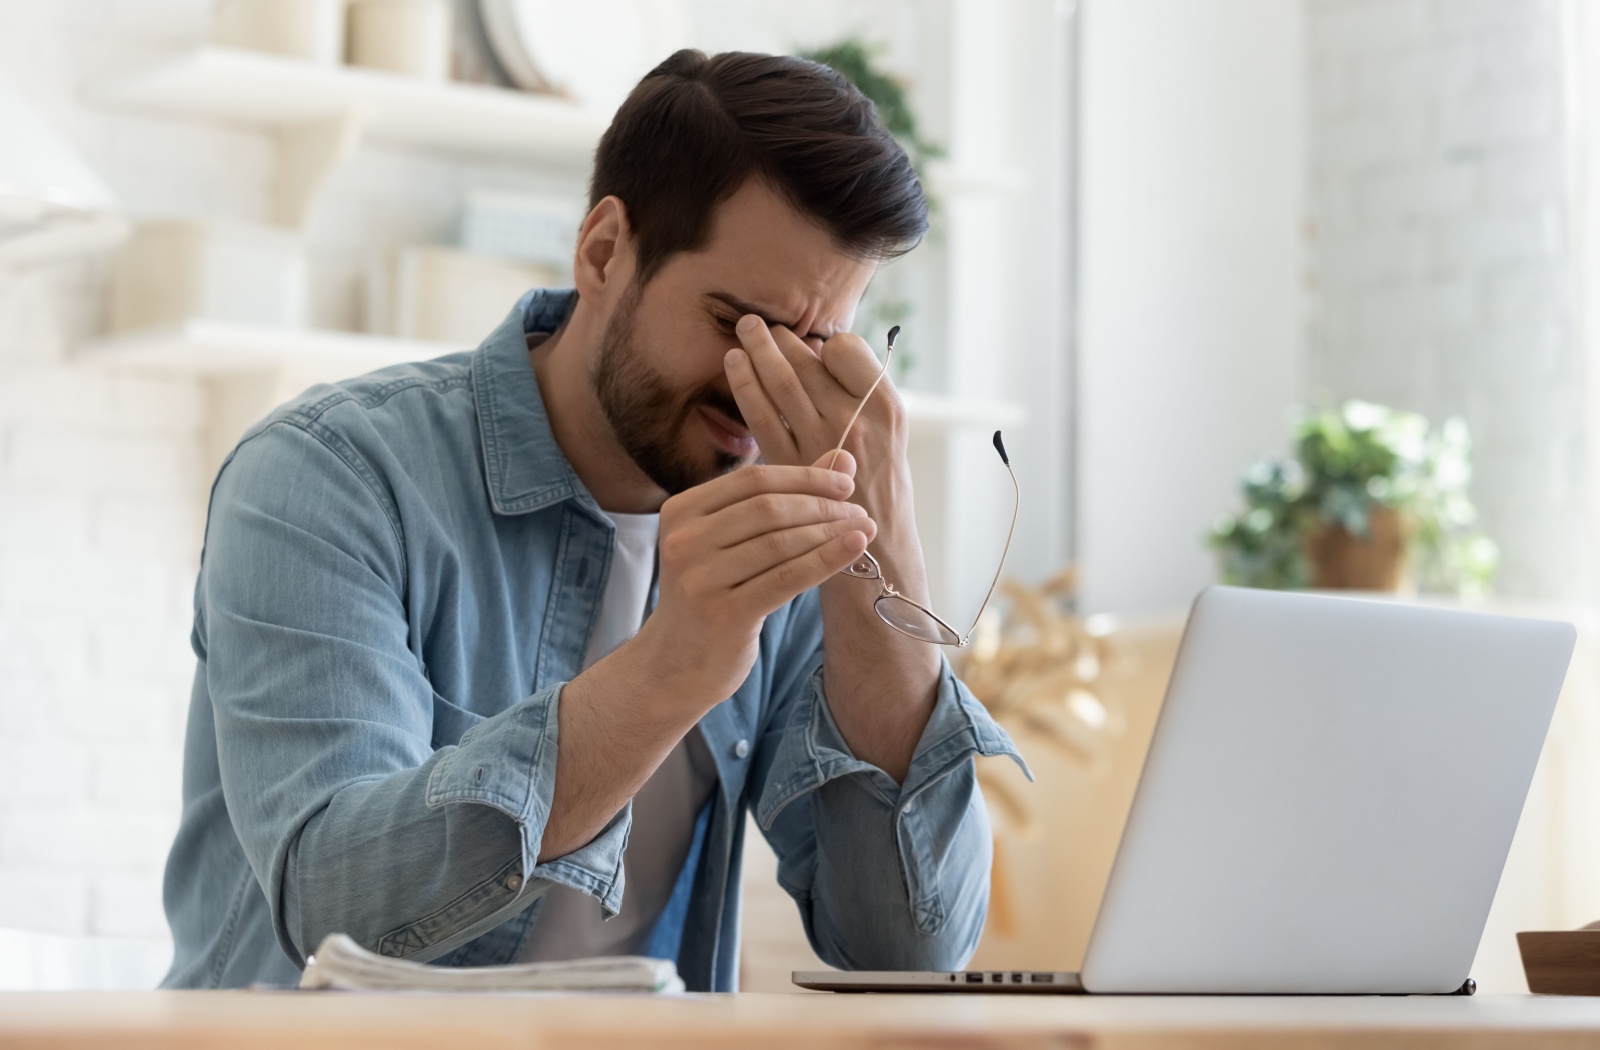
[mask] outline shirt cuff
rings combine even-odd
[[[781,811],[797,798],[833,780],[852,774],[863,774],[867,785],[889,805],[905,808],[975,756],[1006,756],[1015,761],[1031,782],[1034,776],[1009,736],[954,673],[947,657],[942,652],[938,696],[915,750],[904,782],[898,783],[879,767],[855,757],[834,721],[824,695],[821,664],[813,672],[790,729],[781,742],[757,812],[758,823],[769,831]]]
[[[608,918],[620,909],[624,888],[623,856],[631,829],[631,803],[623,808],[589,843],[540,865],[537,860],[553,797],[559,748],[558,705],[564,683],[557,683],[469,729],[454,748],[437,763],[429,779],[425,801],[430,808],[461,803],[483,804],[504,813],[519,825],[522,842],[522,894],[542,894],[545,883],[560,883],[597,898]]]

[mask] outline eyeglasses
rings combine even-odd
[[[993,437],[993,443],[1012,480],[1015,495],[1012,517],[999,565],[971,627],[964,633],[959,633],[945,620],[923,605],[898,592],[895,587],[884,579],[880,565],[867,550],[841,573],[858,578],[881,581],[881,591],[874,603],[874,611],[890,627],[912,638],[933,644],[966,647],[997,586],[1014,533],[1020,502],[1020,487],[1002,440],[1001,432],[997,430]],[[851,417],[829,462],[831,469],[862,410],[886,373],[899,329],[898,325],[890,329],[887,338],[887,350],[882,369]]]

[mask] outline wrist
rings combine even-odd
[[[661,717],[669,720],[679,717],[686,711],[693,712],[695,719],[730,694],[735,687],[726,687],[717,672],[719,662],[708,658],[706,637],[703,632],[683,631],[670,615],[658,610],[645,620],[640,629],[624,648],[629,650],[627,657],[644,704],[659,709]]]
[[[877,535],[869,549],[879,565],[884,581],[892,585],[897,592],[915,601],[926,603],[929,598],[926,569],[919,536],[908,514],[898,515],[895,524],[886,527],[881,523]]]
[[[857,477],[857,485],[852,498],[866,509],[878,522],[881,534],[886,527],[903,520],[913,521],[913,488],[909,470],[902,465],[889,472]]]

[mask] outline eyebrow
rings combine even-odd
[[[769,311],[724,292],[708,292],[706,297],[719,302],[735,311],[741,316],[748,314],[754,314],[770,327],[782,326],[794,331],[798,328],[798,322],[790,322],[774,319]],[[837,333],[809,332],[801,337],[815,336],[826,339]]]

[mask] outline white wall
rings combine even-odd
[[[1480,525],[1502,546],[1498,591],[1515,597],[1578,600],[1586,594],[1584,369],[1574,316],[1569,175],[1573,129],[1567,118],[1568,54],[1582,54],[1581,45],[1563,46],[1567,10],[1559,0],[1505,0],[1493,3],[1331,0],[1311,8],[1312,204],[1318,231],[1311,262],[1318,292],[1311,350],[1311,384],[1325,400],[1357,396],[1421,412],[1436,420],[1460,413],[1472,428]]]
[[[200,437],[205,406],[197,382],[111,377],[71,362],[73,347],[102,324],[105,268],[81,263],[0,275],[0,925],[67,934],[161,935],[160,871],[177,819],[182,719],[194,661],[187,648],[190,597],[199,547]],[[0,0],[0,75],[58,125],[130,203],[150,209],[182,201],[226,211],[246,206],[265,186],[251,179],[252,144],[244,137],[136,121],[112,122],[77,105],[77,78],[85,71],[129,59],[181,32],[195,4],[45,4]]]
[[[1078,545],[1085,611],[1131,610],[1182,605],[1215,577],[1214,561],[1200,538],[1217,514],[1235,505],[1238,475],[1253,457],[1283,445],[1285,409],[1298,399],[1303,320],[1304,47],[1302,6],[1280,0],[1085,0],[1082,13],[1081,180]]]

